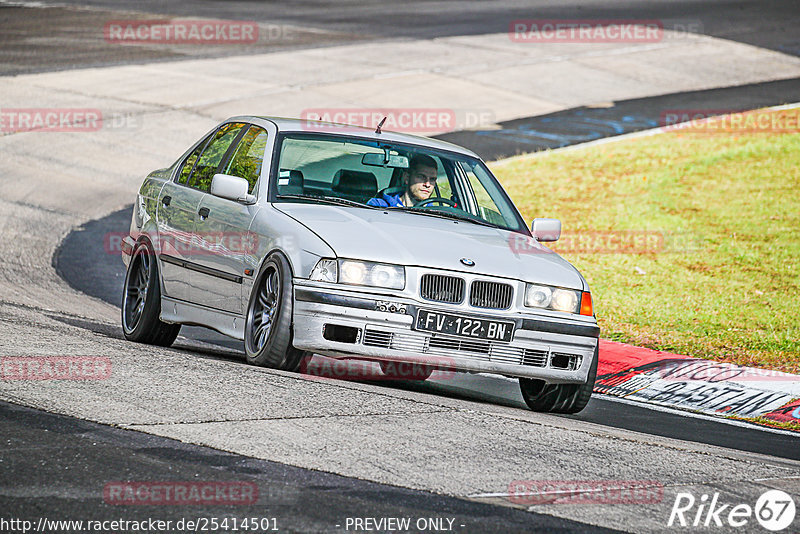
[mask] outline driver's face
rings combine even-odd
[[[416,202],[429,198],[433,192],[437,177],[437,171],[435,168],[426,166],[420,166],[406,171],[409,196]]]

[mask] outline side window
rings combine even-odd
[[[220,128],[215,134],[213,138],[203,151],[191,176],[189,185],[207,192],[210,190],[211,181],[219,166],[223,158],[241,130],[245,125],[242,123],[229,123]]]
[[[178,183],[186,184],[197,159],[206,144],[213,135],[213,133],[200,142],[196,148],[192,151],[183,163],[178,178]]]
[[[225,174],[241,177],[246,179],[249,183],[248,193],[252,194],[261,172],[267,141],[267,132],[263,129],[252,125],[242,138],[238,145],[234,154],[225,170]]]
[[[447,171],[444,162],[440,157],[432,156],[437,162],[437,182],[434,195],[450,199],[453,195]]]
[[[464,163],[460,164],[468,180],[476,202],[479,216],[485,220],[494,224],[503,225],[508,224],[500,211],[491,194],[484,186],[482,182],[475,173],[474,169]]]
[[[438,196],[450,199],[456,201],[458,200],[452,190],[450,182],[446,174],[444,178],[440,176],[437,182],[438,192],[439,190]]]

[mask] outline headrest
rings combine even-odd
[[[369,197],[373,196],[377,191],[377,179],[373,173],[346,169],[340,169],[334,176],[332,184],[332,190],[338,192],[348,195],[361,195]]]
[[[278,183],[279,187],[279,194],[304,194],[304,177],[302,172],[298,170],[281,169],[279,175],[279,179]]]

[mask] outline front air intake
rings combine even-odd
[[[512,305],[513,291],[512,286],[508,284],[488,281],[482,281],[478,280],[471,283],[470,296],[470,305],[474,307],[492,309],[507,309]]]
[[[454,304],[458,304],[462,302],[464,298],[465,288],[465,283],[463,279],[456,277],[434,274],[426,274],[422,276],[420,286],[420,296],[426,300]]]

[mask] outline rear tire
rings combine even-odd
[[[266,260],[253,287],[248,306],[245,329],[245,350],[248,363],[255,365],[290,371],[298,371],[304,357],[309,357],[310,353],[292,347],[293,289],[291,268],[287,259],[279,253],[273,253]]]
[[[532,411],[572,414],[577,413],[584,409],[591,397],[597,373],[599,344],[593,355],[593,359],[586,382],[582,384],[547,384],[543,380],[523,378],[519,379],[522,396],[529,407]]]
[[[131,258],[126,275],[121,313],[121,319],[123,331],[125,338],[130,341],[168,347],[172,345],[180,331],[182,325],[166,323],[160,320],[161,305],[160,284],[156,259],[152,248],[146,243],[142,242],[137,245]]]

